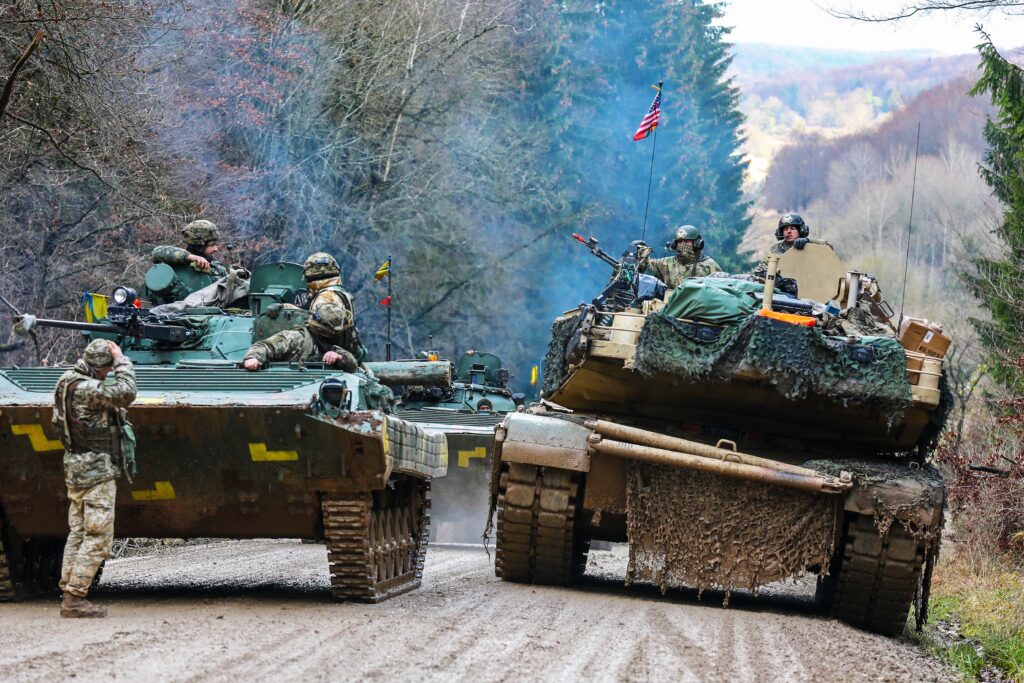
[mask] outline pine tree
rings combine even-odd
[[[989,94],[996,109],[996,116],[988,119],[983,134],[989,147],[981,171],[982,176],[1005,208],[1001,223],[994,232],[1001,243],[1001,255],[995,258],[980,256],[973,259],[974,271],[964,277],[972,292],[982,300],[991,314],[990,321],[974,321],[989,352],[994,375],[1016,392],[1024,391],[1024,370],[1020,348],[1024,335],[1024,71],[1001,56],[986,35],[980,47],[982,76],[971,91],[972,95]]]
[[[583,227],[599,237],[614,254],[642,235],[653,137],[636,143],[631,137],[656,92],[649,86],[664,80],[663,125],[658,127],[652,191],[646,231],[647,242],[660,248],[675,227],[689,222],[704,232],[708,252],[726,269],[741,270],[744,265],[735,250],[749,222],[740,190],[746,163],[738,154],[742,117],[737,108],[739,91],[725,78],[730,61],[724,29],[711,23],[722,14],[718,5],[695,0],[608,0],[599,4],[583,0],[568,0],[557,4],[536,2],[530,10],[539,30],[534,46],[539,50],[525,79],[532,115],[546,121],[551,141],[548,158],[553,175],[568,187]]]

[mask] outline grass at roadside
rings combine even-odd
[[[989,672],[987,680],[993,680],[992,673],[997,672],[1004,678],[1024,683],[1024,575],[1004,565],[988,563],[971,563],[956,560],[937,569],[933,581],[928,625],[921,635],[922,642],[970,678],[977,679]]]

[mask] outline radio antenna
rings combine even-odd
[[[904,313],[909,264],[910,244],[912,232],[912,226],[914,203],[916,188],[916,179],[919,155],[919,146],[920,140],[921,122],[918,123],[915,147],[915,159],[913,175],[912,188],[907,235],[907,239],[903,280],[903,288],[901,298],[901,302],[900,313],[897,325],[897,335],[902,328],[902,325]]]

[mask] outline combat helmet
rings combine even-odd
[[[323,303],[315,308],[306,323],[312,332],[331,339],[337,339],[345,330],[345,324],[348,319],[348,313],[341,305],[334,303]]]
[[[201,219],[193,221],[185,226],[181,232],[183,238],[186,244],[191,245],[195,245],[203,247],[218,243],[220,239],[219,231],[216,225],[210,221]]]
[[[776,240],[783,240],[783,229],[790,226],[798,227],[799,237],[806,238],[809,236],[809,228],[800,215],[795,213],[786,213],[781,216],[775,234]]]
[[[106,340],[97,339],[90,342],[87,346],[82,355],[83,360],[93,369],[100,369],[111,366],[114,362],[114,358],[110,348],[110,343]]]
[[[694,225],[683,225],[676,229],[674,239],[665,245],[667,249],[676,250],[679,241],[684,240],[692,240],[695,253],[699,257],[704,249],[705,243],[699,230]]]
[[[330,277],[336,277],[340,275],[340,269],[337,262],[333,256],[324,252],[317,252],[310,255],[305,261],[303,265],[304,275],[307,281],[319,280]]]

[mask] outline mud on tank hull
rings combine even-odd
[[[339,372],[277,368],[254,375],[237,368],[196,369],[138,366],[139,396],[128,412],[136,432],[138,473],[133,482],[119,480],[115,524],[119,537],[321,538],[327,542],[334,597],[376,602],[419,586],[428,533],[430,478],[445,475],[448,454],[443,436],[375,410],[333,411],[314,400],[321,381]],[[62,464],[63,449],[51,423],[53,387],[61,369],[0,370],[0,498],[0,599],[12,599],[55,591],[67,525],[67,503]]]
[[[541,412],[509,415],[497,431],[490,489],[492,512],[496,512],[496,575],[507,581],[568,585],[583,575],[590,540],[630,542],[630,567],[627,581],[649,581],[661,586],[755,590],[761,585],[814,571],[820,576],[816,600],[831,614],[861,628],[889,635],[902,633],[910,606],[926,586],[938,550],[944,495],[938,472],[880,460],[824,459],[827,453],[803,466],[787,463],[778,451],[738,454],[730,443],[720,450],[707,435],[684,434],[689,452],[677,450],[680,436],[646,429],[619,430],[619,424],[585,415]],[[802,462],[811,452],[792,459]]]

